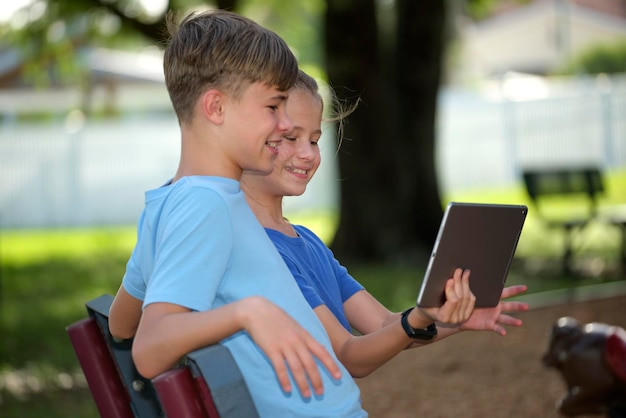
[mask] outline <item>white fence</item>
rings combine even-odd
[[[75,100],[67,96],[9,94],[0,90],[0,227],[5,228],[94,225],[134,224],[143,206],[143,191],[159,186],[175,173],[179,154],[179,130],[164,88],[157,86],[140,90],[124,89],[124,117],[106,120],[82,120],[80,113],[73,112],[50,122],[24,122],[15,116],[21,109],[69,107]],[[511,79],[493,88],[486,87],[476,91],[445,89],[440,94],[437,148],[437,160],[441,187],[445,190],[458,190],[480,186],[504,186],[519,181],[519,167],[527,165],[598,163],[607,169],[626,167],[626,77],[615,77],[598,86],[596,78],[562,82],[523,78]],[[336,206],[338,179],[333,138],[322,138],[323,164],[305,195],[287,200],[286,211],[296,211],[302,208],[327,208]],[[523,98],[515,88],[522,85]]]
[[[603,77],[551,80],[529,77],[512,77],[498,84],[483,86],[480,93],[457,90],[444,90],[440,96],[439,116],[438,157],[439,177],[443,188],[456,190],[482,185],[491,186],[506,185],[519,180],[521,168],[529,166],[554,166],[595,164],[608,170],[626,167],[626,76],[609,78]]]

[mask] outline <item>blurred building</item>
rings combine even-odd
[[[592,45],[613,43],[620,39],[626,39],[626,0],[537,0],[521,7],[518,2],[502,2],[492,17],[478,23],[466,21],[459,25],[461,44],[460,73],[454,78],[465,80],[500,76],[509,71],[528,73],[538,75],[546,75],[563,65],[569,59]]]
[[[71,85],[67,85],[56,79],[53,72],[45,68],[40,70],[50,72],[49,85],[44,89],[33,87],[29,80],[24,78],[24,64],[20,55],[14,48],[0,49],[0,87],[4,100],[0,100],[0,114],[6,116],[11,114],[44,112],[63,112],[78,108],[87,114],[93,110],[109,113],[121,112],[125,109],[146,106],[156,106],[169,107],[169,100],[165,91],[162,63],[162,53],[156,48],[148,48],[139,52],[131,52],[98,48],[87,48],[80,52],[79,60],[83,63],[85,70],[81,80],[77,80]],[[141,90],[143,94],[129,94]]]

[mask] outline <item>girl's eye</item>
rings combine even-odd
[[[268,106],[272,111],[276,111],[278,108],[278,106]]]
[[[290,137],[284,136],[283,139],[290,141],[295,141],[298,139],[295,137]]]
[[[318,141],[311,141],[311,145],[316,146],[318,146]]]

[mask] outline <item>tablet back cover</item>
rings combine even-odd
[[[445,281],[453,275],[455,268],[470,269],[470,287],[477,299],[475,307],[492,307],[498,304],[519,239],[528,209],[523,205],[481,204],[452,202],[447,207],[432,251],[417,301],[418,306],[430,307],[443,305]]]

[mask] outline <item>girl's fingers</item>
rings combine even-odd
[[[504,288],[501,295],[501,299],[504,299],[516,296],[527,291],[527,286],[525,285],[512,285],[514,286],[509,286]]]
[[[457,308],[455,320],[457,324],[468,319],[474,309],[475,298],[472,292],[469,284],[470,274],[470,270],[457,269],[455,272],[456,289],[459,300],[458,309]]]
[[[516,326],[517,327],[522,326],[523,323],[521,319],[513,317],[508,315],[503,314],[498,318],[498,322],[504,325],[512,326]]]
[[[530,308],[529,307],[528,303],[522,302],[514,302],[510,301],[512,302],[502,302],[502,312],[513,312],[526,311]]]

